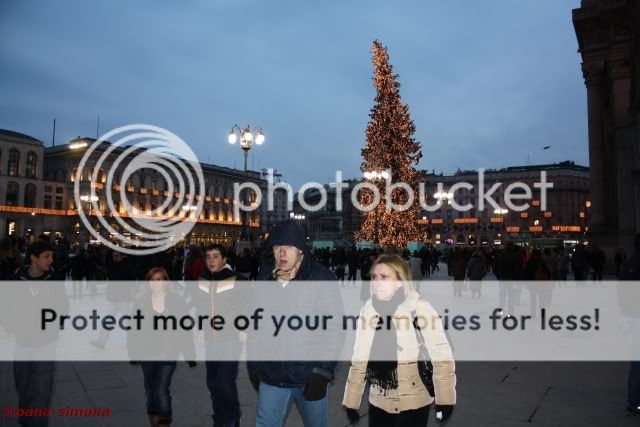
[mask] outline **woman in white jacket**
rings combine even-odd
[[[414,289],[408,264],[398,255],[382,254],[374,263],[371,270],[371,287],[372,297],[363,306],[352,359],[342,403],[351,422],[356,423],[360,417],[358,412],[366,383],[370,383],[369,398],[369,427],[381,426],[412,427],[426,426],[432,404],[436,405],[436,419],[443,422],[449,418],[456,402],[456,386],[455,365],[451,350],[438,315],[428,302],[420,298]],[[419,364],[424,364],[420,356],[420,335],[423,339],[433,365],[432,379],[435,392],[435,398],[428,391],[420,375]],[[414,319],[418,319],[418,329],[414,329]]]

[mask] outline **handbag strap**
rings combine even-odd
[[[425,342],[424,337],[421,332],[421,328],[419,327],[418,322],[416,310],[414,310],[411,312],[413,327],[414,325],[414,330],[416,338],[417,341],[420,347],[420,350],[426,350],[426,346]]]

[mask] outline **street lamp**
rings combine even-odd
[[[233,145],[237,143],[240,139],[240,146],[244,153],[244,167],[245,175],[247,172],[247,164],[248,154],[254,144],[259,145],[263,144],[265,140],[265,136],[262,128],[254,128],[253,131],[249,125],[245,128],[241,129],[236,123],[230,130],[228,136],[228,142]]]
[[[248,154],[254,144],[261,145],[265,142],[265,136],[262,128],[254,128],[253,131],[249,125],[242,129],[236,124],[230,130],[228,136],[228,142],[233,145],[239,140],[241,149],[243,150],[244,156],[244,170],[245,176],[248,176],[248,170],[247,166]],[[250,235],[250,228],[248,212],[243,210],[244,224],[244,232],[245,238]],[[245,199],[247,199],[248,192],[244,190]]]
[[[98,201],[99,197],[96,195],[90,195],[85,193],[80,195],[80,201],[86,203],[87,203],[87,205],[88,215],[91,216],[92,214],[93,203]],[[87,218],[88,221],[91,222],[91,218]],[[81,208],[81,205],[77,207]]]
[[[375,182],[378,181],[387,180],[391,178],[390,173],[386,170],[378,171],[380,170],[374,170],[370,171],[365,171],[363,174],[364,179]],[[379,203],[375,206],[374,229],[374,243],[379,244]]]
[[[91,215],[91,211],[92,209],[93,203],[98,201],[99,197],[95,195],[82,194],[80,197],[80,200],[87,203],[89,212],[89,215]]]
[[[367,171],[363,173],[363,177],[368,180],[373,180],[371,181],[380,180],[386,180],[390,178],[390,176],[389,172],[385,170],[386,171]]]
[[[448,190],[442,190],[444,191],[439,191],[434,194],[435,199],[442,203],[442,221],[441,230],[444,230],[448,234],[446,222],[447,221],[446,208],[451,200],[454,198],[454,194],[449,192]]]
[[[494,214],[500,215],[500,216],[502,219],[502,224],[503,228],[506,228],[506,226],[504,223],[504,217],[509,211],[508,209],[502,208],[498,208],[494,210]]]
[[[80,196],[80,200],[86,202],[93,202],[98,201],[99,197],[95,195],[91,196],[84,194]]]
[[[504,216],[509,212],[508,209],[504,208],[497,208],[494,210],[494,214],[500,215],[501,220],[502,218],[501,226],[502,224],[502,229],[506,231],[506,225],[504,221]]]

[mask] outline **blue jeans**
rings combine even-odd
[[[176,362],[153,362],[149,361],[140,363],[144,376],[144,384],[147,401],[147,413],[150,415],[156,415],[162,417],[171,417],[172,413],[170,387],[172,376],[176,368]]]
[[[53,361],[14,361],[13,366],[14,379],[18,397],[18,404],[19,408],[47,408],[51,407],[55,370],[55,365]],[[19,421],[20,425],[34,427],[47,426],[49,422],[49,417],[20,417]]]
[[[262,383],[260,385],[257,406],[256,427],[279,427],[284,426],[293,403],[295,403],[302,417],[303,421],[305,427],[326,427],[328,424],[328,393],[323,399],[316,401],[308,401],[304,399],[303,392],[303,387],[293,388],[282,388]]]

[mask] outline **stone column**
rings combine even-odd
[[[607,220],[605,201],[605,155],[603,128],[603,97],[604,69],[602,61],[601,62],[583,63],[582,69],[587,89],[589,150],[591,195],[590,222],[590,232],[605,228]]]

